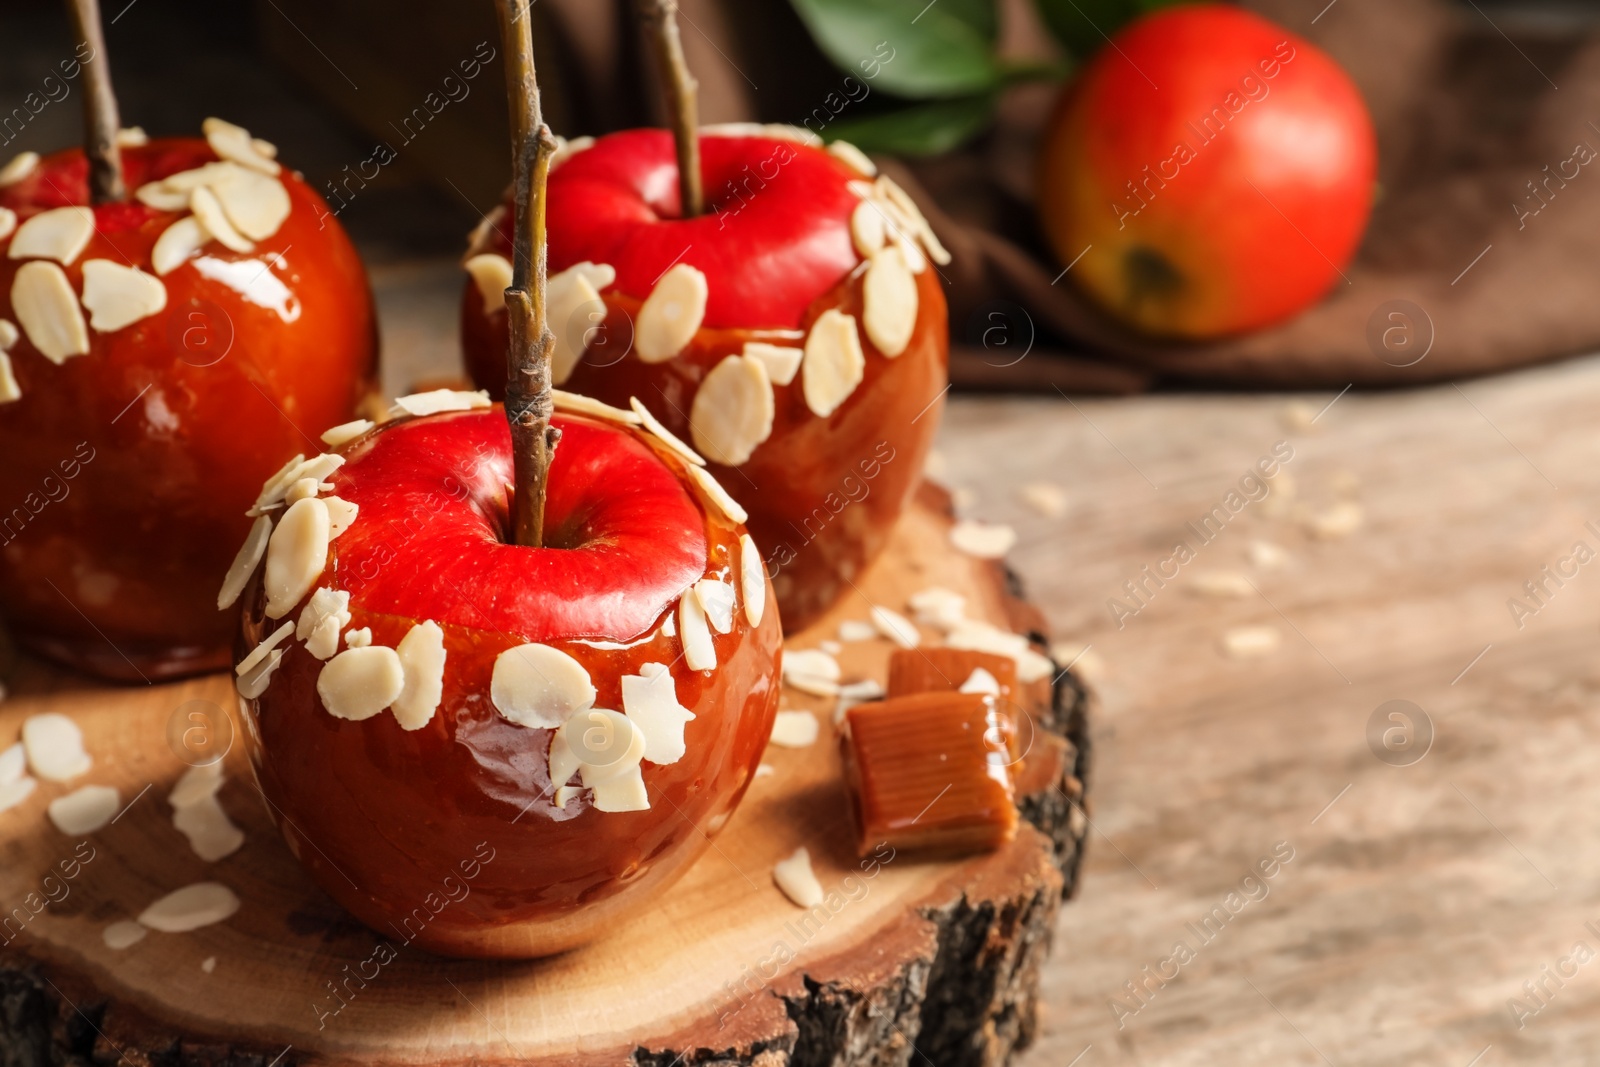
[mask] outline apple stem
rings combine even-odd
[[[530,0],[497,0],[506,57],[507,83],[513,142],[515,217],[512,284],[505,292],[509,328],[508,379],[504,405],[512,440],[515,475],[512,508],[513,543],[530,547],[542,546],[548,470],[561,432],[549,424],[553,408],[549,357],[555,341],[546,318],[546,190],[550,159],[557,145],[543,121],[533,53]]]
[[[127,195],[117,137],[120,131],[120,117],[118,105],[113,89],[104,39],[98,0],[70,0],[69,9],[80,46],[88,49],[90,57],[82,62],[86,84],[84,97],[85,135],[84,149],[90,165],[90,192],[93,203],[122,202]]]
[[[654,46],[662,85],[668,104],[678,158],[680,200],[683,218],[693,218],[703,214],[704,204],[698,137],[698,83],[688,68],[676,19],[678,8],[677,0],[639,0],[641,19]]]

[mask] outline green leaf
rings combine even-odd
[[[991,49],[994,21],[993,0],[835,0],[792,0],[795,9],[820,47],[840,68],[889,94],[919,100],[964,97],[993,88],[1000,80],[1000,67]]]
[[[1170,5],[1181,0],[1038,0],[1039,11],[1048,28],[1074,58],[1084,60],[1101,47],[1125,25],[1144,14]]]
[[[847,140],[866,151],[911,156],[935,155],[952,150],[982,131],[991,121],[996,101],[994,96],[987,95],[908,107],[900,110],[858,119],[838,122],[827,128],[824,135],[828,140]]]

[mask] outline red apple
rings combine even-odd
[[[87,162],[81,149],[12,161],[0,181],[0,450],[0,609],[23,645],[65,663],[113,678],[151,679],[226,666],[235,625],[215,608],[216,587],[250,521],[242,515],[262,481],[288,454],[317,450],[316,430],[350,418],[375,372],[376,330],[368,283],[354,249],[320,197],[297,175],[277,165],[272,147],[225,123],[209,120],[208,139],[129,139],[120,152],[130,199],[88,207]]]
[[[696,218],[681,218],[674,141],[664,130],[636,130],[566,145],[549,178],[550,323],[558,338],[553,368],[557,385],[622,407],[636,395],[667,428],[702,451],[717,477],[749,512],[749,525],[772,575],[785,629],[798,630],[833,605],[881,549],[916,485],[936,428],[948,368],[945,300],[934,264],[948,259],[911,199],[847,144],[823,151],[806,132],[785,127],[737,127],[703,129],[699,142],[708,208]],[[463,311],[464,347],[475,381],[493,390],[505,382],[506,319],[499,295],[509,274],[510,207],[503,207],[480,228],[471,251]]]
[[[706,848],[752,780],[776,713],[781,632],[759,558],[730,500],[663,438],[638,427],[638,416],[560,395],[541,548],[510,544],[511,440],[504,413],[479,394],[440,393],[401,400],[402,409],[473,408],[344,429],[334,439],[357,435],[332,454],[284,471],[262,492],[259,524],[271,537],[251,540],[231,574],[230,593],[251,573],[236,656],[249,750],[259,781],[292,851],[324,890],[371,928],[433,951],[466,956],[538,956],[580,944],[635,915]]]
[[[1043,143],[1037,200],[1045,231],[1076,284],[1113,317],[1150,334],[1200,339],[1260,328],[1293,315],[1322,297],[1353,257],[1366,226],[1376,185],[1376,142],[1371,119],[1355,84],[1327,54],[1291,32],[1232,4],[1176,6],[1140,19],[1119,33],[1066,88]]]

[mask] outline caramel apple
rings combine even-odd
[[[482,394],[439,391],[400,399],[386,424],[354,423],[329,430],[330,452],[288,464],[261,489],[256,524],[229,573],[222,599],[244,602],[235,670],[252,765],[290,849],[327,893],[379,933],[449,955],[533,957],[572,948],[635,917],[710,844],[751,782],[776,716],[781,632],[769,584],[739,508],[690,449],[640,413],[549,389],[539,202],[551,138],[539,121],[527,21],[501,2],[513,111],[519,127],[518,187],[530,209],[517,239],[519,268],[504,296],[515,314],[509,342],[510,400],[503,410]]]
[[[236,622],[216,610],[216,588],[251,520],[242,514],[284,456],[316,445],[302,433],[350,419],[374,372],[376,333],[368,280],[349,240],[311,187],[277,161],[275,148],[231,124],[211,118],[203,138],[146,139],[138,130],[107,133],[98,153],[74,148],[41,158],[27,152],[0,168],[0,507],[0,609],[20,644],[72,666],[117,679],[145,680],[226,666]],[[96,45],[84,72],[105,71],[104,45]]]

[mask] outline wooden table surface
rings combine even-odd
[[[1600,400],[1600,357],[1462,385],[1408,392],[1287,395],[1169,394],[1127,399],[953,397],[944,422],[941,473],[972,516],[1014,524],[1021,538],[1012,558],[1066,646],[1092,645],[1084,660],[1101,692],[1087,870],[1080,896],[1063,909],[1043,989],[1042,1034],[1021,1067],[1181,1064],[1479,1065],[1592,1063],[1600,1027],[1600,877],[1600,782],[1590,744],[1600,751],[1600,559],[1585,567],[1572,555],[1578,541],[1600,553],[1600,473],[1591,429]],[[392,387],[447,366],[453,358],[454,267],[428,264],[379,271]],[[1264,497],[1245,486],[1208,544],[1189,530],[1282,441],[1293,451]],[[1244,627],[1272,629],[1281,643],[1250,659],[1227,654],[1225,635]],[[1020,494],[1037,482],[1064,490],[1065,513],[1048,518]],[[1378,707],[1393,699],[1412,702],[1411,727],[1378,713],[1376,751],[1367,736]],[[1159,589],[1140,569],[1173,574],[1173,546],[1186,536],[1194,555]],[[1143,607],[1126,597],[1125,580],[1144,580]],[[1120,595],[1128,609],[1119,628],[1106,601]],[[1544,581],[1539,607],[1523,584]]]

